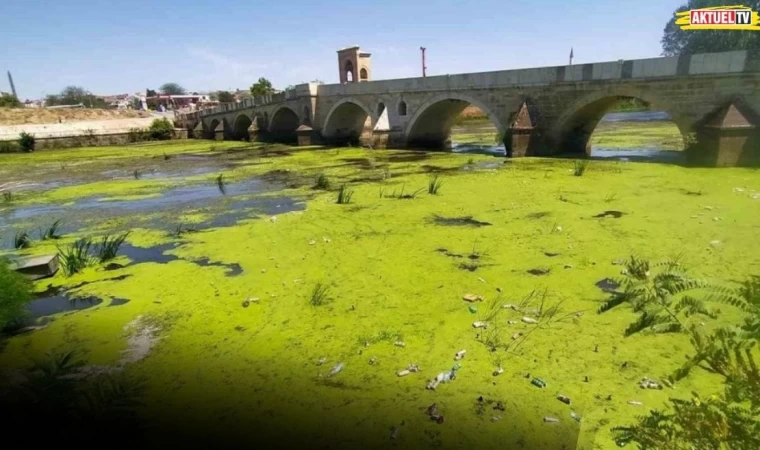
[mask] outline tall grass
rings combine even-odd
[[[578,177],[583,176],[589,165],[589,160],[575,160],[574,162],[573,175]]]
[[[311,293],[310,298],[310,304],[313,306],[321,306],[329,303],[330,299],[329,294],[329,287],[320,282],[314,286],[314,287]]]
[[[106,262],[116,257],[119,249],[130,233],[126,232],[115,236],[108,235],[104,236],[97,247],[97,257],[101,263]]]
[[[17,232],[14,238],[14,248],[18,249],[22,249],[30,247],[31,243],[31,238],[26,231],[20,231],[22,232]]]
[[[224,180],[224,174],[220,174],[216,179],[216,183],[219,190],[223,195],[226,195],[226,184]]]
[[[317,189],[328,189],[330,185],[330,182],[327,176],[323,173],[317,177],[316,182],[314,187]]]
[[[93,245],[92,240],[88,238],[86,239],[81,239],[66,247],[62,248],[58,248],[59,263],[64,273],[68,276],[70,276],[80,272],[92,262],[90,251]]]
[[[58,233],[62,219],[58,219],[48,228],[44,232],[40,229],[40,240],[53,240],[58,239],[62,236]]]
[[[438,175],[436,175],[430,179],[428,186],[428,193],[432,195],[437,195],[442,185],[442,181],[440,180]]]
[[[345,184],[340,186],[336,202],[338,204],[347,204],[351,203],[351,200],[354,192],[348,188]]]

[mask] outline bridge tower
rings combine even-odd
[[[371,80],[371,53],[362,52],[359,46],[352,46],[354,47],[345,48],[337,51],[338,56],[340,81],[341,84],[352,82],[363,82]]]

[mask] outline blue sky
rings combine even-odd
[[[102,1],[52,0],[5,0],[0,11],[0,90],[9,91],[4,72],[11,69],[20,98],[25,99],[56,93],[68,85],[78,85],[100,95],[139,91],[173,81],[191,90],[210,90],[246,88],[260,76],[268,77],[278,89],[317,78],[331,84],[338,80],[336,49],[356,45],[372,53],[373,79],[384,79],[420,76],[420,46],[427,47],[428,75],[483,71],[565,64],[571,45],[575,50],[575,63],[659,56],[662,30],[682,1],[658,0],[617,1],[607,0],[565,1],[453,0],[315,1],[289,0],[271,1],[142,0]]]

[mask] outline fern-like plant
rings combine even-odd
[[[656,333],[669,333],[685,331],[689,328],[689,317],[700,315],[715,318],[718,312],[708,310],[704,300],[690,295],[694,291],[705,291],[713,287],[709,284],[703,281],[690,278],[682,264],[674,260],[666,261],[652,265],[648,260],[632,256],[627,262],[623,271],[623,277],[615,281],[619,284],[621,289],[615,292],[598,309],[598,313],[604,313],[624,303],[630,304],[634,312],[639,314],[638,319],[627,327],[624,334],[628,336],[647,330]]]

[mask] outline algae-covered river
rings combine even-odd
[[[115,260],[34,282],[39,297],[29,305],[31,330],[5,337],[0,359],[4,374],[28,367],[47,353],[75,350],[90,373],[123,373],[145,385],[136,411],[142,422],[172,442],[218,443],[233,439],[284,447],[344,448],[615,449],[611,430],[678,396],[721,390],[718,378],[696,371],[672,389],[640,389],[641,378],[661,378],[682,364],[691,349],[685,334],[623,334],[635,315],[625,307],[600,315],[595,312],[608,295],[597,283],[620,274],[620,261],[634,254],[655,261],[677,256],[698,276],[728,285],[760,270],[760,178],[755,168],[706,169],[651,162],[592,160],[583,176],[573,176],[573,160],[527,158],[510,160],[483,155],[341,148],[303,148],[231,142],[186,141],[0,156],[0,180],[25,184],[0,204],[0,235],[6,256],[53,254],[80,239],[130,231]],[[524,321],[527,311],[557,306],[556,319],[540,325]],[[38,231],[61,219],[60,239],[38,240]],[[12,248],[15,234],[28,231],[32,245],[18,252]],[[342,184],[353,193],[348,204],[335,203]],[[436,175],[440,184],[437,194],[429,194],[429,184]],[[321,174],[330,185],[314,188]],[[734,320],[726,308],[720,320]]]

